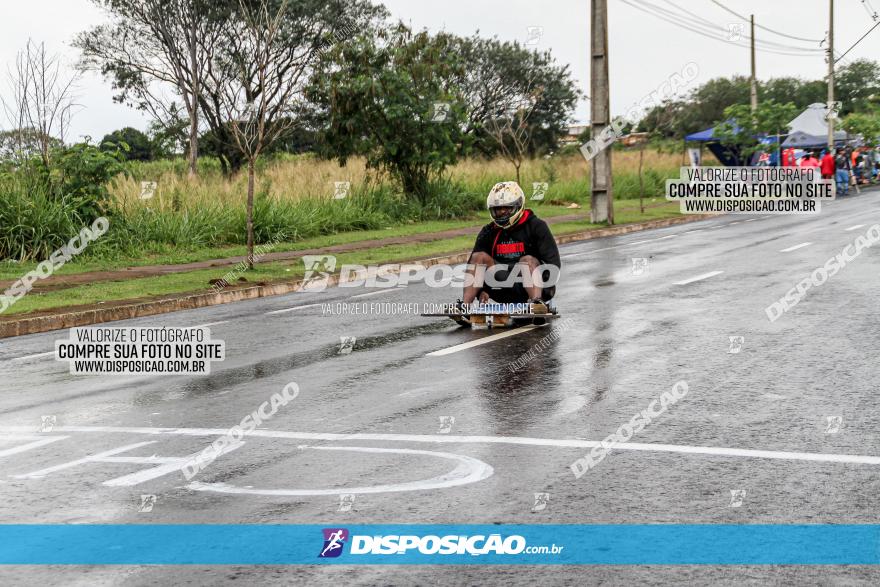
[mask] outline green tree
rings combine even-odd
[[[822,80],[806,81],[792,77],[769,78],[766,82],[759,82],[758,87],[759,102],[767,100],[772,100],[779,103],[790,102],[794,103],[801,111],[813,103],[824,103],[827,99],[827,86]]]
[[[840,68],[835,74],[835,98],[843,103],[839,115],[844,116],[852,112],[863,112],[869,108],[869,97],[880,93],[880,63],[866,59],[858,59]]]
[[[725,109],[723,113],[723,121],[717,125],[715,134],[724,145],[739,148],[741,152],[747,155],[765,150],[766,146],[759,142],[759,138],[763,136],[775,136],[777,140],[776,144],[778,147],[780,137],[788,134],[788,123],[796,117],[799,109],[791,102],[781,103],[771,100],[760,101],[757,108],[753,113],[749,104],[735,104]]]
[[[401,24],[379,32],[376,36],[364,35],[328,53],[324,66],[312,79],[309,96],[320,108],[319,116],[324,118],[322,137],[326,145],[326,153],[344,165],[349,157],[365,155],[369,167],[387,172],[399,182],[405,195],[427,201],[431,181],[456,159],[465,139],[464,131],[466,106],[454,82],[463,76],[463,62],[453,53],[454,38],[446,34],[430,35],[426,32],[415,33]]]
[[[182,120],[188,124],[186,141],[191,174],[195,175],[200,133],[209,132],[224,173],[236,172],[242,163],[241,158],[228,159],[224,156],[237,147],[228,111],[229,97],[223,92],[242,77],[253,73],[253,63],[259,56],[246,54],[249,49],[238,44],[245,11],[261,9],[260,0],[90,0],[108,13],[109,21],[79,34],[74,43],[82,52],[81,67],[101,72],[113,85],[116,101],[126,103],[147,113],[172,136],[176,136]],[[286,0],[269,0],[266,5],[271,14],[280,14],[284,21],[279,23],[288,51],[312,47],[316,34],[328,45],[340,42],[355,31],[369,31],[371,22],[386,15],[388,11],[365,0],[294,0],[288,10],[278,10]],[[270,57],[276,61],[290,58],[283,49]]]
[[[874,146],[880,142],[880,113],[875,112],[867,113],[856,112],[848,114],[843,120],[842,125],[843,129],[849,134],[861,136],[867,145]]]
[[[210,104],[203,93],[217,48],[224,42],[231,13],[229,0],[91,0],[108,13],[108,21],[78,35],[73,44],[82,51],[81,68],[98,71],[112,81],[114,89],[118,92],[114,99],[131,105],[151,115],[154,122],[170,126],[180,119],[180,102],[190,123],[188,153],[190,176],[197,173],[197,141],[201,109]]]
[[[464,63],[463,76],[453,81],[461,93],[467,109],[465,132],[473,137],[473,149],[486,156],[493,156],[505,150],[506,143],[500,143],[490,130],[504,126],[521,127],[525,151],[531,157],[557,149],[559,139],[566,134],[568,120],[581,94],[571,76],[567,65],[557,65],[550,52],[531,51],[514,42],[502,42],[497,39],[486,39],[475,36],[455,40],[455,53]],[[528,118],[513,122],[517,114],[522,115],[522,104],[527,104]]]
[[[0,131],[0,161],[7,162],[20,162],[32,159],[41,153],[44,135],[31,127],[11,130]],[[60,139],[49,137],[48,144],[50,152],[63,147],[63,143]]]
[[[101,148],[106,151],[113,151],[121,150],[125,159],[129,161],[150,161],[155,159],[153,145],[149,137],[144,133],[132,127],[126,127],[104,136],[101,142]]]

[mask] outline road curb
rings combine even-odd
[[[0,339],[69,328],[156,315],[297,292],[303,288],[303,280],[223,290],[219,292],[197,293],[135,303],[123,303],[103,308],[53,313],[46,315],[16,318],[0,319]],[[704,214],[700,215],[689,215],[610,227],[563,235],[556,238],[557,244],[563,244],[625,234],[638,231],[665,227],[712,218],[717,215]],[[469,252],[454,255],[398,261],[404,263],[420,264],[426,267],[438,264],[454,264],[467,262]],[[332,275],[328,277],[328,287],[338,285],[340,276]]]

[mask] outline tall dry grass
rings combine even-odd
[[[191,180],[182,171],[182,167],[163,162],[135,164],[130,177],[119,177],[112,183],[111,190],[123,210],[145,207],[160,211],[171,211],[200,206],[242,206],[245,200],[246,176],[243,171],[230,178],[224,177],[216,165],[205,164],[198,177]],[[332,199],[336,182],[350,182],[352,190],[370,185],[392,189],[390,178],[367,170],[364,158],[351,158],[343,168],[334,161],[321,160],[310,156],[283,156],[265,163],[258,171],[258,191],[266,198],[277,201],[295,201],[303,199]],[[528,193],[535,182],[549,183],[548,197],[568,201],[589,195],[589,165],[578,152],[545,159],[526,160],[521,168],[521,182]],[[475,192],[486,192],[495,182],[515,179],[515,168],[506,160],[466,159],[450,167],[446,173],[451,181]],[[682,163],[681,155],[647,149],[644,156],[644,173],[649,194],[656,197],[657,181],[676,176]],[[639,151],[614,151],[613,170],[617,195],[622,198],[637,197]],[[142,181],[155,181],[158,185],[153,198],[143,201],[140,196]]]

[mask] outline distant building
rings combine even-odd
[[[637,145],[645,142],[648,140],[649,134],[648,132],[635,132],[624,136],[620,138],[618,142],[624,146],[629,147]]]
[[[568,126],[566,134],[559,140],[562,145],[578,143],[578,138],[581,134],[590,129],[590,124],[576,124]]]

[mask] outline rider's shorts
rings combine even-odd
[[[493,301],[500,303],[526,303],[529,299],[529,294],[520,280],[518,280],[509,287],[492,287],[488,284],[483,285],[480,292],[486,292]],[[556,286],[542,288],[541,298],[544,302],[551,300],[555,294]],[[496,281],[506,281],[510,270],[498,269],[495,274]]]

